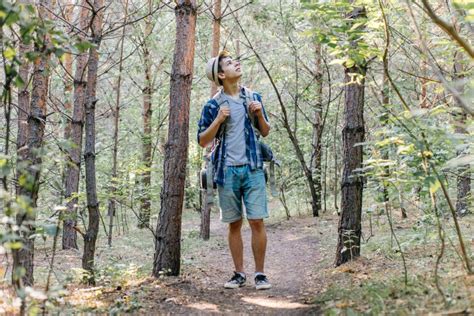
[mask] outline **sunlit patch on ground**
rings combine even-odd
[[[96,309],[102,308],[106,307],[106,302],[101,300],[101,297],[104,293],[105,288],[101,287],[93,287],[95,288],[76,289],[72,291],[67,301],[72,305],[80,306],[81,308]]]
[[[2,289],[2,285],[0,282],[0,315],[14,315],[18,314],[21,303],[21,301],[19,298],[15,297],[14,292],[10,289]]]
[[[264,307],[282,309],[291,309],[305,308],[309,307],[300,303],[293,302],[279,298],[253,297],[243,297],[241,298],[244,302]]]
[[[197,302],[195,303],[194,303],[187,305],[187,307],[203,311],[215,312],[219,312],[219,309],[217,305],[211,303],[205,302]]]

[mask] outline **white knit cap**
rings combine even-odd
[[[206,68],[206,75],[209,80],[214,82],[217,86],[220,86],[218,75],[218,67],[219,57],[226,57],[230,56],[230,53],[226,50],[222,50],[216,57],[212,57],[207,63]]]

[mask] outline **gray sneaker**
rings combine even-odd
[[[234,276],[228,281],[224,284],[224,287],[229,289],[233,289],[237,288],[242,287],[245,285],[246,279],[245,275],[239,274],[241,273],[234,272]]]
[[[267,279],[266,275],[260,274],[255,277],[255,285],[257,290],[261,290],[270,289],[272,286],[268,279]]]

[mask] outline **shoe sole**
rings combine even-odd
[[[224,285],[224,288],[229,289],[236,289],[242,287],[246,286],[244,285],[246,284],[240,284],[238,285]]]
[[[256,286],[256,290],[264,290],[269,289],[273,286],[271,284],[268,284],[264,285],[260,285]]]

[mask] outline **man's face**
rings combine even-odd
[[[221,60],[220,64],[222,69],[222,73],[217,74],[221,80],[225,80],[236,79],[240,78],[242,75],[242,70],[240,61],[236,60],[233,60],[232,57],[226,57]]]

